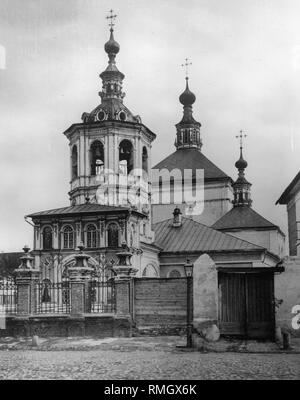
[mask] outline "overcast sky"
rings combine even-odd
[[[103,47],[109,36],[106,16],[111,7],[118,13],[114,35],[121,47],[117,60],[118,69],[125,74],[124,89],[126,93],[125,103],[132,112],[141,116],[144,124],[158,135],[153,147],[153,165],[174,151],[175,125],[182,117],[182,108],[177,98],[184,89],[184,72],[180,66],[188,56],[193,64],[190,69],[190,87],[197,97],[194,107],[194,116],[202,125],[203,153],[234,179],[237,174],[234,164],[238,157],[238,143],[235,137],[241,128],[248,134],[244,153],[249,165],[246,175],[252,185],[253,208],[286,231],[286,212],[284,206],[275,206],[276,200],[300,168],[300,115],[299,111],[300,101],[300,0],[135,0],[0,0],[0,82],[0,147],[1,151],[0,166],[0,251],[19,251],[25,243],[32,245],[32,229],[22,218],[28,213],[69,205],[69,152],[67,139],[61,133],[73,123],[80,122],[83,111],[89,112],[101,102],[97,94],[101,87],[99,75],[107,66],[107,57]],[[6,66],[3,57],[3,46],[6,53]]]

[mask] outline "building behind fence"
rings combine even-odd
[[[60,275],[61,281],[53,280],[34,268],[33,259],[29,253],[29,249],[25,248],[25,253],[21,258],[22,265],[15,271],[14,277],[4,278],[0,281],[0,306],[6,315],[6,329],[0,329],[0,335],[29,335],[38,334],[42,336],[78,336],[86,335],[109,336],[131,336],[134,329],[147,330],[151,328],[158,332],[176,332],[185,328],[186,308],[186,285],[185,278],[134,278],[135,269],[131,265],[130,261],[131,255],[126,248],[119,254],[119,263],[107,273],[103,274],[89,266],[88,261],[89,256],[83,253],[82,248],[76,256],[76,262],[67,271]]]

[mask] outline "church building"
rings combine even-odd
[[[105,51],[108,55],[108,67],[99,75],[102,80],[101,103],[91,113],[83,113],[82,122],[73,124],[64,133],[69,142],[70,154],[70,205],[63,208],[38,212],[28,215],[34,225],[34,254],[36,266],[42,270],[49,270],[49,264],[57,271],[50,274],[59,278],[74,261],[74,251],[82,243],[91,257],[89,262],[95,267],[99,264],[101,258],[112,264],[118,251],[124,242],[129,246],[133,254],[132,262],[138,270],[138,277],[149,273],[159,277],[158,249],[154,242],[154,234],[151,229],[151,210],[146,201],[136,201],[135,197],[148,199],[148,184],[144,187],[138,186],[138,190],[133,191],[131,198],[128,194],[128,186],[134,189],[141,178],[130,173],[134,170],[143,170],[147,172],[151,169],[151,147],[156,135],[142,123],[141,118],[133,115],[123,102],[125,94],[122,90],[124,75],[116,66],[116,56],[121,48],[114,38],[113,26],[111,25],[109,41],[105,44]]]
[[[175,168],[184,175],[184,171],[188,169],[192,171],[190,178],[182,183],[182,177],[165,175],[171,190],[171,201],[151,204],[153,192],[160,193],[164,188],[164,179],[151,179],[151,151],[156,135],[142,123],[141,117],[132,113],[124,104],[123,80],[125,75],[117,69],[116,58],[121,48],[114,38],[113,22],[110,23],[110,40],[104,45],[108,58],[108,66],[100,75],[102,82],[101,103],[90,112],[83,113],[81,122],[72,124],[64,133],[69,143],[70,177],[69,205],[62,208],[32,213],[25,218],[31,219],[34,228],[33,255],[36,268],[42,272],[42,279],[48,282],[59,282],[68,276],[68,268],[74,266],[76,250],[79,246],[89,257],[88,264],[96,271],[103,269],[109,279],[118,254],[125,245],[132,255],[131,262],[137,278],[184,278],[184,266],[188,258],[193,262],[205,253],[209,256],[219,273],[219,282],[216,288],[220,301],[220,325],[222,333],[243,335],[252,331],[252,337],[266,337],[274,331],[273,288],[274,275],[282,254],[284,237],[279,228],[262,217],[251,208],[250,183],[246,180],[244,172],[247,164],[242,155],[236,164],[239,174],[235,182],[202,153],[201,124],[194,119],[192,107],[197,98],[190,90],[187,76],[185,91],[178,97],[183,107],[183,117],[176,127],[176,151],[157,164],[152,170],[172,172]],[[194,202],[177,204],[173,194],[187,188],[193,190],[198,178],[197,170],[203,170],[203,197]],[[244,307],[246,302],[251,309],[249,320],[244,321]],[[198,214],[193,211],[199,204],[204,211]]]

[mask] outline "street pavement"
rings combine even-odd
[[[157,339],[151,338],[131,339],[111,339],[96,341],[92,346],[89,340],[72,340],[63,345],[66,341],[57,340],[46,346],[41,344],[39,348],[31,348],[16,350],[0,350],[0,380],[15,379],[37,380],[42,379],[50,380],[63,379],[105,380],[110,379],[116,380],[123,379],[139,380],[150,379],[177,380],[194,379],[198,380],[209,379],[265,379],[300,380],[300,353],[285,354],[271,353],[202,353],[198,351],[189,351],[185,349],[176,347],[176,340],[172,338]]]

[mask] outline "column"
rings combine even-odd
[[[59,224],[57,220],[55,220],[52,225],[53,229],[53,248],[55,249],[59,249],[60,232],[59,231]]]
[[[17,295],[17,314],[22,315],[27,315],[31,314],[35,311],[37,298],[36,294],[36,284],[39,278],[40,271],[37,269],[35,269],[32,262],[34,258],[29,253],[30,249],[28,246],[24,246],[24,255],[20,257],[21,261],[19,268],[14,271],[16,275]]]
[[[75,220],[75,247],[81,243],[82,241],[82,225],[81,220]]]
[[[102,218],[101,217],[98,221],[99,235],[99,246],[101,247],[105,247],[106,245],[106,237],[105,232],[106,234],[105,225],[105,220]]]
[[[132,295],[131,291],[132,285],[132,280],[138,270],[131,265],[131,260],[132,254],[129,249],[126,243],[122,244],[123,249],[121,252],[117,253],[118,263],[113,269],[116,275],[115,278],[115,288],[116,310],[117,317],[126,317],[131,319],[132,309],[131,311],[132,299]]]
[[[93,270],[94,269],[88,266],[88,259],[91,257],[83,253],[84,247],[82,243],[78,246],[80,252],[75,256],[76,262],[74,267],[69,268],[69,274],[71,294],[71,315],[81,315],[90,312],[91,303],[90,298],[90,289],[91,275]]]

